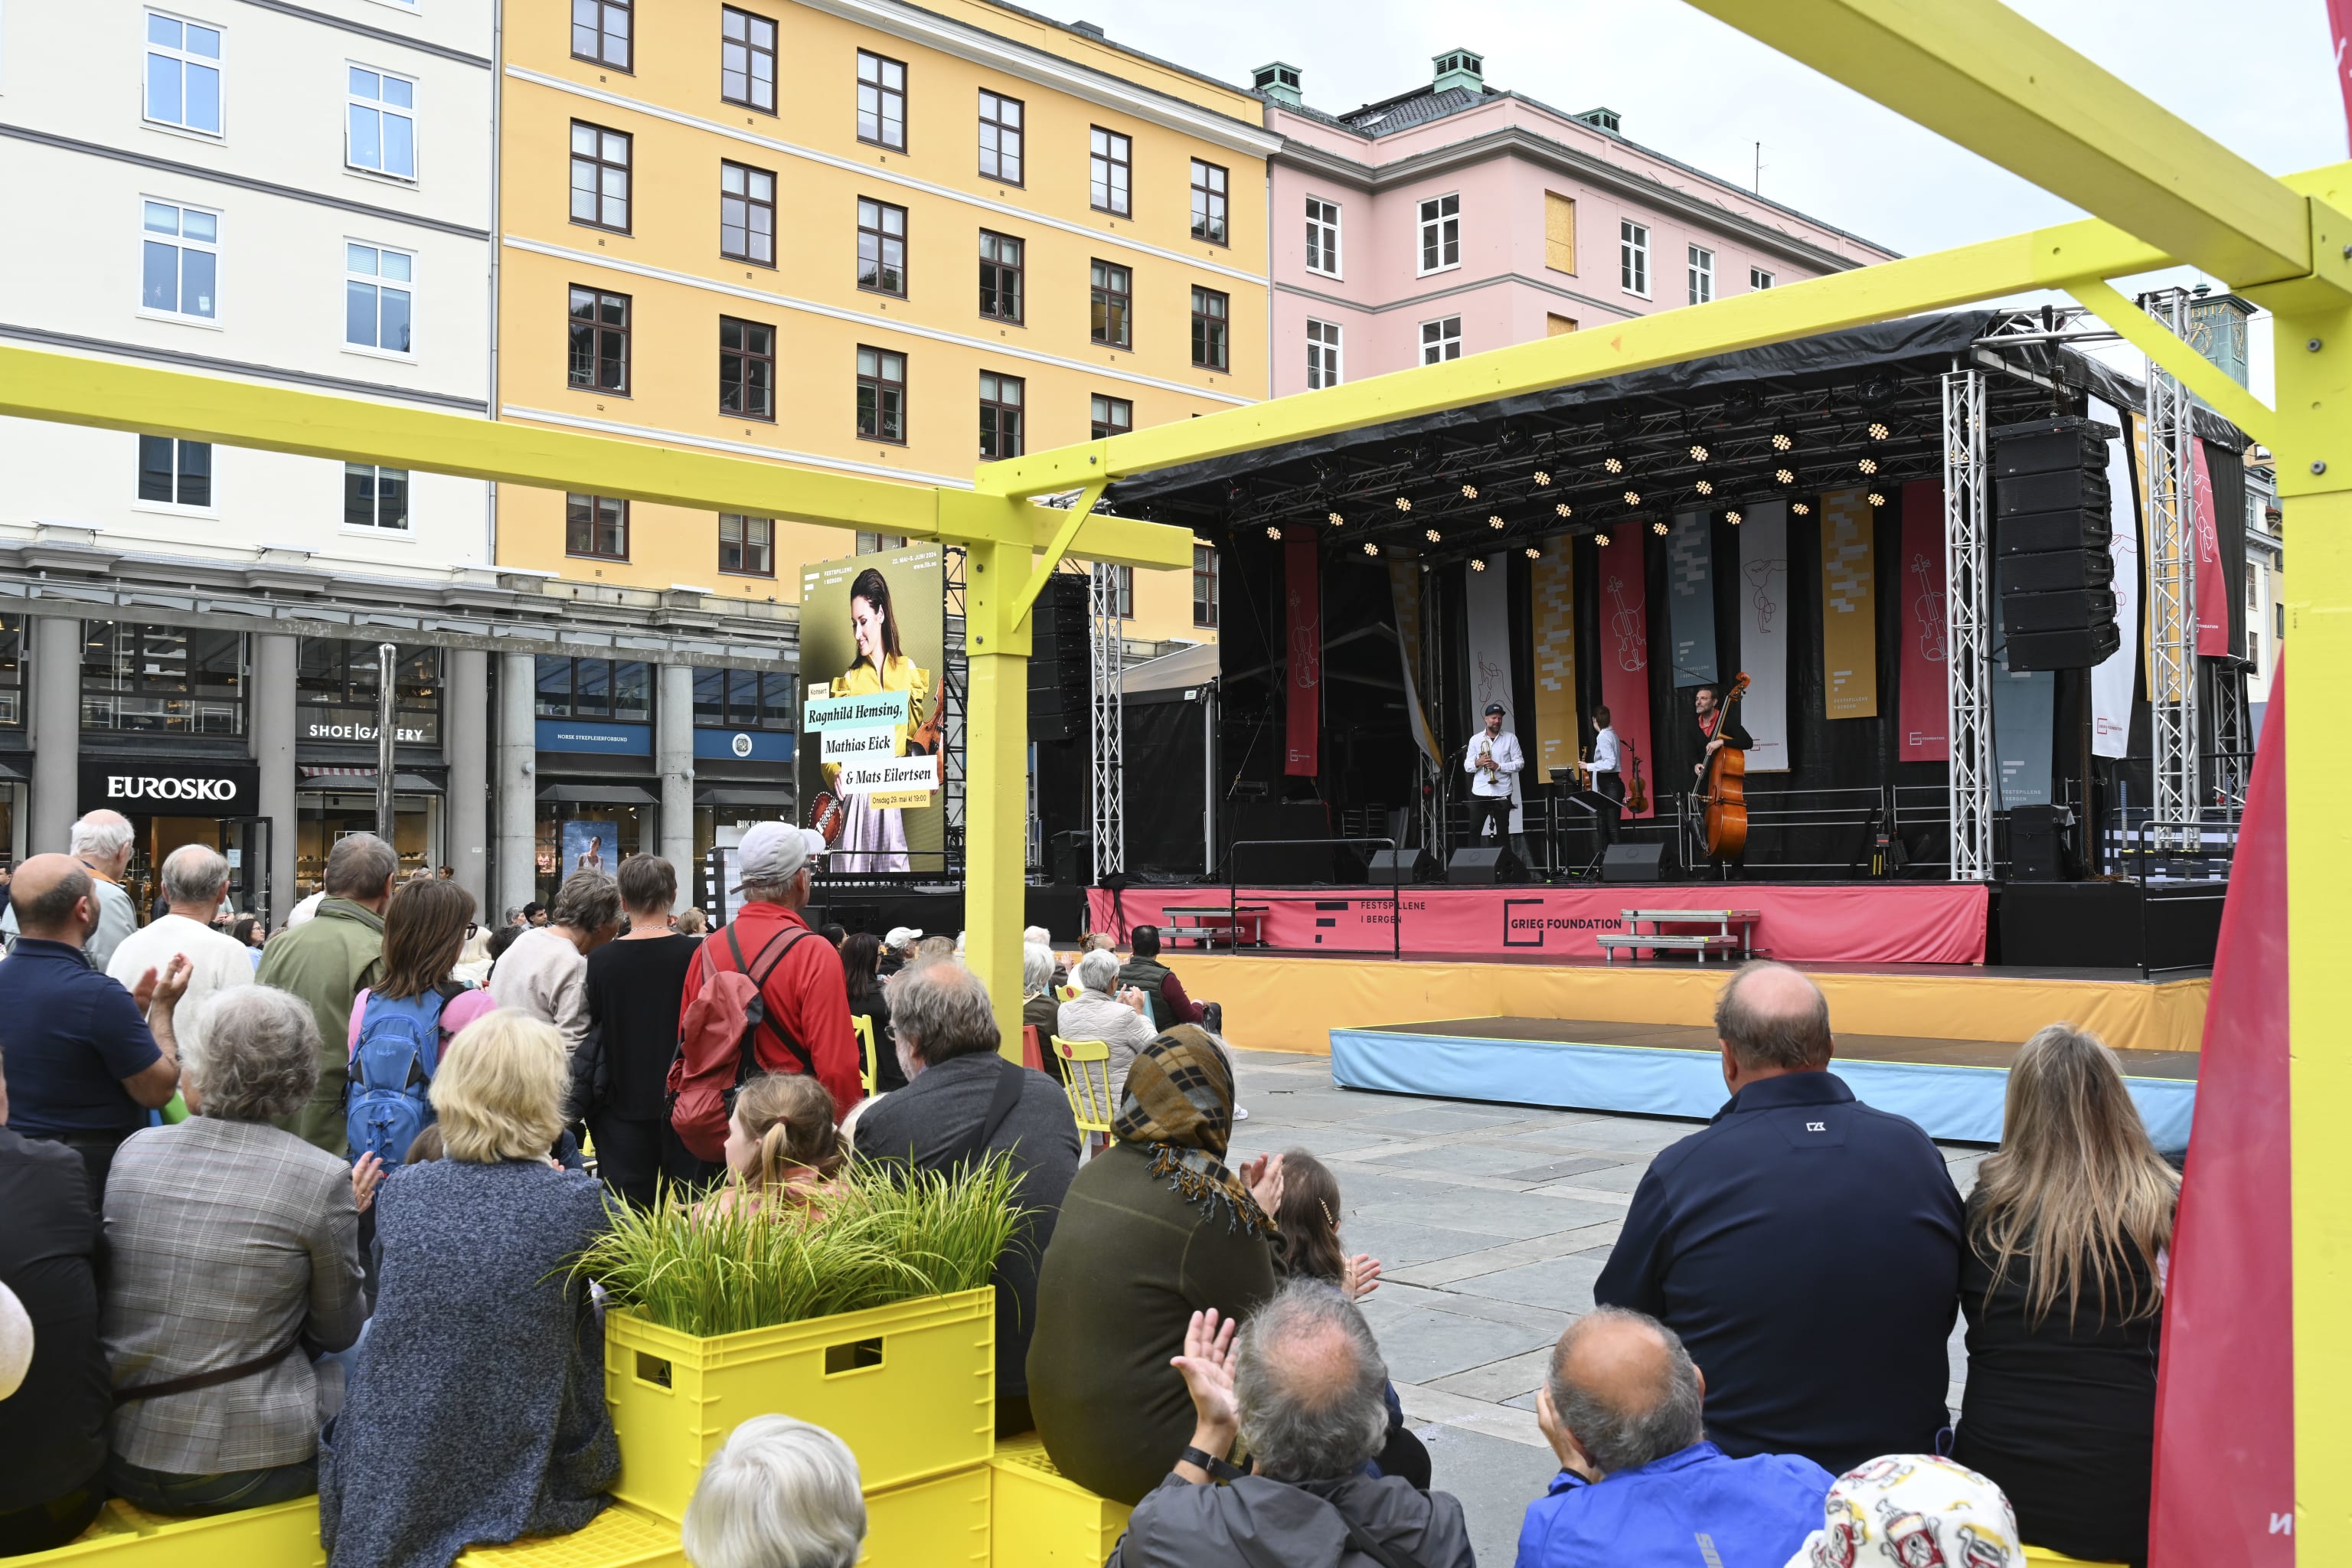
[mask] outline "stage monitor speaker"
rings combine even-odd
[[[2011,881],[2052,882],[2067,879],[2064,831],[2073,825],[2073,812],[2064,806],[2042,805],[2012,807],[2009,815],[2009,842]]]
[[[2012,671],[2091,668],[2118,644],[2110,543],[2112,496],[2106,472],[2107,447],[2116,430],[2079,417],[2063,416],[2004,426],[1990,432],[1996,495],[1995,549],[2007,666]]]
[[[1052,835],[1050,860],[1054,882],[1065,886],[1084,886],[1092,880],[1091,833],[1087,830],[1066,830]]]
[[[1049,578],[1032,612],[1032,653],[1028,664],[1028,715],[1031,738],[1041,741],[1066,741],[1086,733],[1091,680],[1089,579],[1082,574],[1057,573]]]
[[[1601,874],[1603,882],[1656,882],[1664,879],[1663,858],[1666,846],[1662,842],[1617,842],[1608,847],[1602,861]]]
[[[2015,633],[2006,636],[2003,656],[2010,672],[2093,668],[2113,655],[2121,646],[2120,628],[2111,620],[2100,626],[2036,633]]]
[[[1454,850],[1448,864],[1446,880],[1451,885],[1486,886],[1516,884],[1525,879],[1525,868],[1515,854],[1507,847],[1472,847]]]
[[[1421,847],[1375,848],[1370,853],[1367,863],[1366,882],[1372,886],[1392,885],[1396,882],[1419,883],[1432,880],[1435,873],[1434,859]]]

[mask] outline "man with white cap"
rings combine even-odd
[[[886,979],[898,972],[924,934],[920,929],[901,926],[891,928],[883,940],[883,946],[878,973]]]
[[[701,993],[708,972],[734,970],[758,980],[764,1006],[764,1021],[754,1035],[762,1070],[814,1074],[833,1095],[836,1118],[845,1117],[865,1095],[861,1080],[862,1054],[852,1032],[845,973],[837,948],[814,934],[801,912],[808,899],[814,857],[825,848],[821,835],[788,824],[771,822],[754,826],[745,833],[739,847],[739,892],[744,899],[730,924],[705,939],[704,960],[689,967],[681,998],[681,1018]]]

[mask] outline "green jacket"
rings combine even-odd
[[[344,1104],[351,1008],[359,990],[373,985],[381,976],[383,921],[380,915],[347,899],[323,899],[311,921],[269,939],[256,980],[295,994],[311,1006],[320,1032],[318,1082],[309,1103],[278,1125],[337,1156],[349,1158]]]

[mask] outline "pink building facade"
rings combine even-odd
[[[1336,118],[1303,105],[1297,68],[1275,63],[1254,73],[1267,103],[1266,124],[1286,141],[1271,162],[1272,390],[1276,396],[1381,374],[1881,261],[1894,253],[1626,141],[1610,110],[1572,116],[1483,83],[1480,56],[1461,49],[1438,57],[1432,84]]]

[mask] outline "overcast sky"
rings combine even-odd
[[[1486,80],[1572,113],[1602,104],[1619,110],[1628,138],[1726,179],[1748,185],[1761,141],[1763,195],[1908,255],[2081,216],[2071,205],[1675,0],[1025,0],[1034,10],[1101,25],[1112,39],[1242,86],[1254,67],[1279,58],[1301,68],[1307,103],[1338,113],[1426,82],[1433,55],[1459,46],[1484,53]],[[2332,74],[2325,0],[2011,0],[2025,16],[2271,173],[2284,173],[2345,159],[2347,128]],[[2267,390],[2266,351],[2256,386]]]

